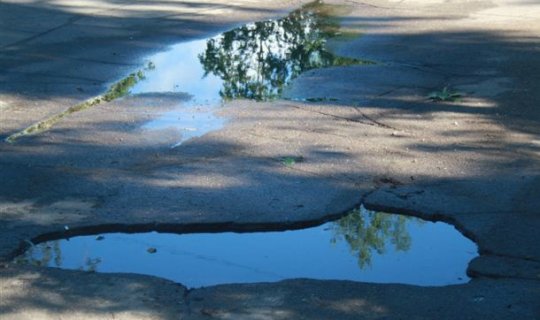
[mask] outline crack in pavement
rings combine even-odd
[[[288,105],[289,107],[305,111],[311,113],[316,113],[322,115],[349,122],[357,123],[372,126],[379,127],[387,129],[398,130],[397,128],[381,123],[371,118],[358,110],[358,107],[354,107],[356,111],[358,111],[362,117],[369,121],[364,121],[357,119],[350,118],[320,111],[313,110],[309,110],[300,106]]]
[[[9,50],[10,48],[21,45],[48,34],[65,27],[71,25],[77,21],[83,18],[85,16],[72,16],[65,22],[55,27],[51,28],[47,30],[26,38],[15,42],[10,44],[5,45],[0,48]]]

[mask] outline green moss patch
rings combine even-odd
[[[14,143],[18,139],[25,136],[34,135],[38,134],[51,129],[56,124],[64,118],[74,113],[79,112],[102,103],[112,101],[128,94],[130,89],[140,80],[144,79],[144,75],[143,71],[138,71],[137,73],[133,73],[112,85],[108,91],[104,94],[87,100],[79,104],[70,107],[64,111],[32,125],[19,132],[12,134],[4,140],[9,143]]]

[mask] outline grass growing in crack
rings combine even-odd
[[[118,98],[124,96],[128,94],[130,89],[139,81],[145,78],[144,74],[141,70],[136,73],[133,73],[113,85],[102,97],[103,101],[109,102]]]
[[[113,84],[105,94],[89,99],[79,104],[70,107],[64,111],[32,125],[19,132],[12,134],[4,140],[9,143],[14,143],[19,138],[24,136],[33,135],[49,130],[57,123],[70,114],[84,110],[104,102],[109,102],[128,94],[130,89],[138,82],[145,78],[143,71],[140,70]]]
[[[373,65],[377,64],[375,61],[363,59],[352,58],[340,56],[334,56],[332,61],[331,66],[343,66],[364,65]]]
[[[452,102],[457,101],[463,96],[461,93],[454,91],[449,90],[448,87],[444,87],[441,91],[436,91],[432,92],[428,95],[428,99],[430,99],[434,101],[450,101]]]
[[[2,101],[0,101],[0,111],[6,109],[10,108],[8,107],[10,106],[6,103]]]
[[[304,161],[302,156],[298,157],[294,157],[288,156],[280,159],[281,163],[286,166],[289,167],[291,167],[297,163]]]
[[[330,97],[312,97],[308,98],[303,99],[308,102],[327,102],[325,101],[334,102],[339,101],[339,99]]]

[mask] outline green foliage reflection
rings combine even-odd
[[[206,51],[198,56],[207,75],[211,73],[223,79],[223,86],[219,93],[224,100],[243,98],[258,100],[269,100],[277,97],[282,93],[283,87],[302,72],[311,69],[332,66],[339,66],[366,63],[360,60],[336,56],[325,48],[328,39],[338,34],[339,26],[335,18],[335,7],[323,4],[322,1],[317,1],[293,12],[288,16],[282,19],[251,23],[225,33],[207,41]]]
[[[62,263],[62,255],[60,246],[60,242],[57,240],[36,245],[32,245],[25,253],[24,255],[20,256],[15,259],[15,263],[24,264],[28,264],[36,266],[51,266],[60,267]]]
[[[406,251],[410,249],[411,243],[411,237],[407,230],[407,222],[415,221],[420,223],[419,219],[404,216],[371,211],[362,208],[354,210],[346,216],[333,224],[333,234],[332,243],[342,240],[346,241],[352,254],[358,257],[358,263],[361,269],[371,265],[372,254],[375,252],[379,254],[384,254],[389,244],[393,245],[396,251]]]
[[[14,262],[18,264],[23,264],[47,267],[56,267],[58,268],[63,267],[62,253],[61,249],[60,240],[53,240],[55,241],[50,241],[31,246],[24,254],[15,258]],[[101,258],[94,258],[86,257],[82,263],[82,264],[77,270],[94,272],[97,271],[98,266],[101,262]]]

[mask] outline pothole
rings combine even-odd
[[[427,286],[439,286],[464,283],[470,280],[466,274],[467,265],[478,253],[477,246],[452,226],[441,222],[429,222],[417,218],[371,211],[362,208],[353,211],[341,219],[314,227],[298,230],[237,233],[233,232],[176,234],[151,232],[145,233],[111,233],[80,236],[35,244],[22,255],[15,259],[15,263],[97,272],[118,272],[146,274],[168,279],[193,288],[230,283],[274,282],[286,279],[300,278],[346,280],[377,283],[397,283]]]

